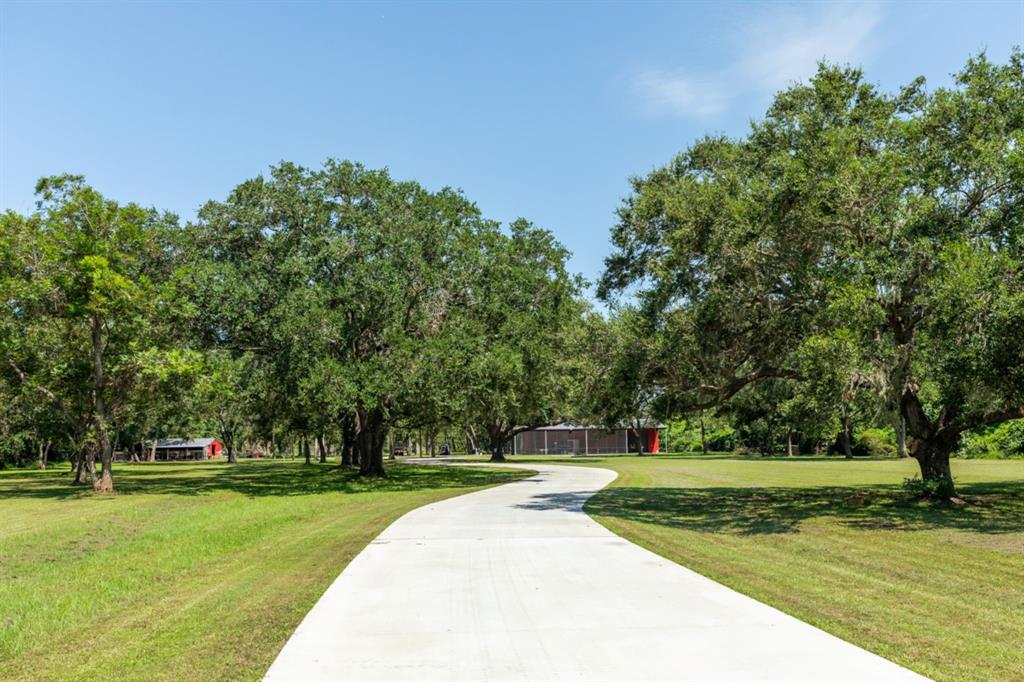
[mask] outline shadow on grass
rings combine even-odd
[[[828,518],[846,526],[868,530],[918,530],[943,528],[993,534],[1024,532],[1024,481],[965,484],[959,488],[968,504],[962,507],[913,500],[902,490],[894,486],[805,488],[612,488],[601,491],[585,504],[585,511],[590,514],[695,531],[747,535],[798,532],[802,523],[819,517]],[[529,508],[552,508],[561,500],[537,498]],[[563,509],[578,508],[576,499],[565,499]]]
[[[145,494],[160,495],[200,495],[224,492],[232,492],[252,497],[271,496],[313,495],[335,492],[344,493],[374,492],[385,493],[444,488],[466,488],[510,482],[529,474],[523,471],[459,467],[393,466],[388,468],[388,477],[383,479],[363,479],[355,471],[339,470],[336,464],[304,464],[300,462],[244,462],[233,465],[218,463],[114,465],[115,487],[119,495]],[[75,486],[67,469],[46,471],[24,470],[4,472],[0,477],[0,499],[33,498],[66,499],[92,495],[88,486]]]

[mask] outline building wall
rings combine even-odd
[[[616,454],[629,452],[631,444],[635,448],[629,437],[627,429],[617,429],[610,431],[597,428],[581,429],[570,430],[536,430],[520,433],[515,438],[515,453],[524,455],[537,454]],[[650,446],[658,444],[656,429],[642,429],[645,451],[652,451]],[[647,435],[647,431],[655,432]]]
[[[168,461],[181,460],[202,460],[208,458],[207,452],[207,448],[203,447],[197,447],[199,448],[182,449],[162,448],[158,448],[156,452],[156,459]]]

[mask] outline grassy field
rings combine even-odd
[[[620,472],[617,481],[589,501],[585,510],[611,530],[663,556],[923,674],[941,680],[1024,680],[1024,460],[957,460],[952,467],[967,507],[957,508],[914,502],[898,486],[918,470],[914,461],[882,460],[721,458],[626,456],[599,458],[514,458],[516,462],[542,461],[603,466]]]
[[[394,467],[386,481],[363,481],[327,466],[255,461],[232,466],[213,464],[120,465],[114,474],[120,493],[112,497],[96,497],[69,486],[67,471],[0,471],[0,680],[77,679],[259,679],[298,623],[340,571],[375,535],[404,512],[432,501],[524,476],[524,472],[440,467]]]

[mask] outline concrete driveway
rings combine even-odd
[[[616,478],[612,470],[571,466],[529,465],[540,473],[528,479],[421,507],[398,519],[349,564],[302,622],[266,675],[267,680],[821,680],[904,680],[924,678],[662,558],[611,533],[581,512],[584,501]]]

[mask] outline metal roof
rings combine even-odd
[[[199,438],[197,439],[162,439],[157,441],[156,449],[186,449],[203,448],[207,447],[214,442],[215,438]]]
[[[635,428],[631,425],[621,424],[611,429],[601,425],[584,425],[568,422],[558,424],[539,427],[529,430],[534,431],[565,431],[588,430],[597,430],[606,432],[610,430],[627,429]],[[639,428],[656,428],[661,429],[667,427],[663,424],[649,425],[645,424]]]

